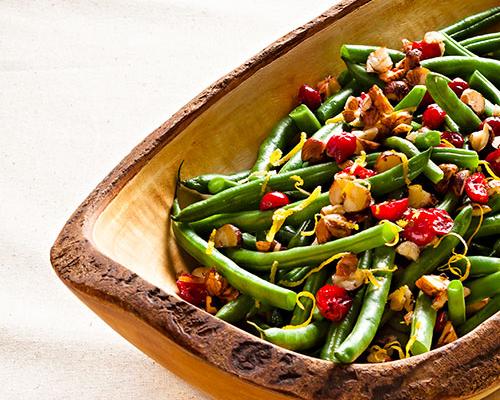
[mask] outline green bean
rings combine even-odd
[[[368,180],[371,186],[371,191],[372,195],[379,196],[390,192],[405,185],[404,166],[400,164],[386,171],[371,177]],[[427,164],[430,156],[430,149],[411,158],[408,162],[408,179],[413,180],[423,171]]]
[[[450,256],[451,252],[460,242],[456,236],[450,235],[443,238],[437,247],[426,247],[420,255],[419,259],[410,263],[404,270],[401,275],[396,277],[397,284],[394,287],[400,287],[407,284],[412,290],[415,286],[415,281],[422,276],[431,272]],[[455,218],[453,227],[451,231],[461,236],[466,232],[470,224],[472,216],[472,206],[466,205]]]
[[[492,214],[496,213],[500,211],[500,194],[497,194],[489,197],[488,204],[492,211],[491,212]]]
[[[304,278],[307,274],[312,268],[313,267],[307,266],[303,267],[297,267],[290,270],[282,270],[278,272],[277,280],[279,284],[280,281],[294,282],[297,282]]]
[[[328,124],[319,129],[317,132],[312,135],[312,138],[322,141],[325,141],[334,134],[342,132],[342,123],[338,124]],[[302,154],[301,150],[291,157],[289,161],[282,166],[279,172],[280,174],[298,169],[303,167]]]
[[[198,220],[217,213],[231,211],[237,211],[243,207],[249,208],[257,206],[262,196],[262,188],[266,181],[266,178],[260,178],[252,181],[226,190],[201,201],[192,204],[183,209],[176,217],[176,220],[188,222]],[[298,175],[302,177],[304,181],[304,188],[309,188],[326,183],[331,180],[334,173],[338,171],[338,167],[336,163],[327,163],[308,167],[282,174],[271,176],[268,181],[267,187],[276,190],[287,190],[293,188],[295,184],[295,180],[289,179],[294,175]]]
[[[206,253],[208,243],[197,235],[189,226],[189,224],[172,222],[172,229],[178,245],[203,265],[208,265],[213,267],[222,275],[226,278],[229,284],[244,294],[251,296],[260,301],[266,302],[273,306],[287,310],[291,310],[295,307],[296,297],[295,292],[270,283],[241,268],[232,261],[217,250],[213,249],[211,254]]]
[[[373,167],[377,159],[382,153],[380,152],[375,152],[366,155],[366,159],[367,167]]]
[[[238,183],[234,181],[228,179],[224,177],[216,177],[212,179],[211,179],[208,185],[208,189],[210,193],[211,194],[215,194],[223,191],[231,187],[234,187],[238,185]]]
[[[439,131],[433,130],[428,130],[424,132],[418,133],[415,138],[415,146],[420,150],[425,150],[429,148],[429,147],[433,147],[438,146],[441,142],[441,136]]]
[[[475,277],[485,275],[492,274],[500,271],[500,258],[493,257],[489,256],[468,256],[467,258],[470,263],[470,271],[469,273],[471,277]],[[463,273],[465,272],[466,266],[466,259],[462,259],[452,264],[452,266],[459,267]]]
[[[448,191],[445,195],[443,199],[436,207],[436,208],[444,210],[451,214],[455,209],[459,199],[458,198],[452,191]]]
[[[295,234],[290,240],[288,244],[287,248],[301,247],[310,244],[311,238],[310,236],[305,235],[301,234],[314,226],[313,221],[309,220],[305,220],[297,230]]]
[[[460,41],[460,44],[465,47],[469,45],[474,44],[480,42],[486,41],[491,39],[500,38],[500,32],[496,32],[492,33],[489,33],[481,35],[474,36]]]
[[[462,168],[475,169],[478,167],[479,157],[476,151],[456,148],[437,147],[432,149],[431,159],[437,162],[442,163],[453,163]]]
[[[242,235],[242,239],[243,247],[247,248],[248,249],[256,250],[256,237],[246,232],[243,232]]]
[[[487,99],[485,99],[485,103],[484,114],[488,117],[494,116],[495,112],[495,105],[492,103]]]
[[[464,289],[461,280],[452,280],[449,284],[447,288],[448,302],[448,317],[455,327],[465,322],[466,313],[465,312],[465,304]]]
[[[420,291],[416,301],[411,328],[411,337],[415,337],[415,340],[410,348],[410,352],[414,355],[418,355],[429,351],[431,347],[434,328],[437,314],[436,310],[432,306],[432,299]]]
[[[182,185],[188,188],[196,191],[203,194],[209,194],[210,192],[208,186],[211,180],[218,178],[225,179],[229,181],[238,181],[246,178],[250,175],[250,171],[246,170],[231,175],[215,174],[206,174],[197,176],[180,182]]]
[[[427,59],[421,62],[422,66],[434,72],[453,77],[460,76],[467,80],[474,71],[478,70],[496,85],[500,85],[500,61],[480,57],[450,56],[446,56],[442,57],[439,57]]]
[[[301,104],[291,111],[289,115],[293,120],[298,128],[302,131],[308,134],[312,134],[322,127],[320,123],[314,114],[305,104]]]
[[[421,153],[414,144],[407,140],[396,136],[391,136],[386,139],[384,143],[387,147],[395,149],[402,152],[409,157],[413,157]],[[429,178],[433,183],[437,183],[443,179],[444,175],[443,171],[432,160],[428,160],[427,164],[423,170],[423,174]]]
[[[320,121],[324,123],[329,119],[337,115],[342,111],[347,100],[354,92],[356,85],[355,81],[353,80],[338,92],[334,94],[326,99],[319,108],[315,112]]]
[[[422,128],[422,124],[418,123],[414,121],[411,121],[410,124],[412,128],[412,130],[416,131],[417,130],[418,130]]]
[[[470,332],[478,326],[496,313],[500,310],[500,295],[497,295],[490,299],[486,306],[479,311],[471,317],[467,319],[465,323],[458,327],[458,333],[461,337]]]
[[[344,44],[341,48],[340,52],[342,59],[346,60],[352,63],[359,64],[365,64],[370,53],[375,51],[380,47],[378,46],[355,45],[349,44]],[[402,60],[405,56],[405,54],[399,51],[387,48],[386,49],[388,54],[391,58],[393,62],[397,62]]]
[[[476,239],[482,237],[497,235],[500,233],[500,213],[496,213],[498,214],[486,216],[483,221],[478,231],[474,237]],[[466,237],[470,237],[477,227],[477,225],[473,223],[470,228],[466,234]]]
[[[287,246],[290,240],[296,236],[298,232],[292,227],[289,225],[285,225],[281,227],[281,229],[277,232],[276,237],[276,239],[282,244],[286,246]],[[263,234],[264,238],[265,238],[265,233]]]
[[[477,255],[484,256],[491,256],[493,249],[489,247],[479,244],[473,241],[470,245],[469,247],[470,251],[470,253]]]
[[[426,80],[426,85],[430,94],[438,105],[457,123],[461,130],[463,129],[466,132],[472,132],[476,130],[481,122],[478,116],[466,104],[462,102],[448,85],[449,79],[444,76],[434,73],[428,73]],[[499,74],[500,72],[500,65],[499,67]]]
[[[349,71],[355,80],[357,84],[362,90],[366,90],[375,85],[380,87],[384,87],[384,83],[378,78],[376,74],[371,74],[367,72],[364,66],[357,64],[352,63],[344,59],[344,61]]]
[[[285,148],[291,141],[298,131],[294,121],[288,116],[286,116],[277,123],[273,128],[271,132],[264,141],[260,145],[256,161],[250,172],[265,171],[269,170],[270,165],[269,164],[271,153],[277,149],[284,150]]]
[[[235,323],[243,320],[250,311],[254,305],[255,301],[252,297],[242,294],[236,299],[231,301],[226,304],[217,312],[215,316],[227,322],[231,323]]]
[[[466,300],[467,304],[470,304],[488,297],[492,297],[500,293],[500,272],[495,272],[495,273],[482,277],[468,283],[467,286],[470,289],[471,293]]]
[[[445,33],[442,32],[444,39],[443,41],[445,45],[445,52],[444,54],[448,56],[451,55],[463,56],[474,57],[476,56],[472,51],[468,50],[458,42],[454,39]]]
[[[342,238],[319,245],[302,247],[276,252],[265,253],[241,249],[227,249],[228,256],[240,265],[244,265],[251,269],[263,271],[270,270],[272,263],[277,261],[280,269],[290,269],[297,266],[318,264],[335,254],[345,251],[350,251],[356,253],[381,246],[394,240],[396,233],[399,229],[396,225],[387,221],[347,237]]]
[[[374,272],[377,276],[378,286],[370,282],[367,287],[364,297],[360,312],[355,325],[348,337],[341,344],[334,353],[335,358],[344,363],[350,363],[357,359],[368,347],[374,338],[380,323],[388,296],[391,284],[392,272]],[[392,268],[394,264],[395,250],[391,247],[380,247],[375,250],[373,269]]]
[[[314,296],[321,286],[323,286],[329,274],[331,275],[331,271],[324,267],[323,269],[309,276],[305,282],[303,290],[312,293]],[[309,316],[313,304],[312,300],[308,298],[305,298],[300,300],[304,307],[303,309],[296,305],[292,316],[290,324],[293,325],[299,325],[305,322]]]
[[[492,252],[490,254],[491,257],[500,257],[500,238],[496,240],[493,246]]]
[[[348,70],[344,70],[337,76],[337,80],[338,82],[341,86],[343,88],[353,80],[352,76],[351,75]]]
[[[351,332],[358,316],[363,300],[365,292],[365,288],[363,287],[356,292],[350,309],[342,321],[331,323],[328,332],[327,337],[320,353],[320,358],[326,360],[339,363],[335,357],[334,353],[341,344]]]
[[[297,351],[306,350],[314,347],[321,343],[327,332],[328,324],[324,321],[317,321],[304,327],[292,329],[273,328],[263,329],[258,328],[262,338],[274,344],[289,350]]]
[[[453,132],[460,132],[460,128],[453,120],[449,115],[446,115],[445,118],[444,124],[447,130]]]
[[[468,50],[479,55],[483,55],[495,50],[497,50],[500,46],[500,37],[495,37],[490,39],[476,42],[463,46]]]
[[[440,31],[448,34],[458,40],[468,37],[481,30],[497,22],[500,17],[500,7],[494,7],[479,13],[472,15],[444,28]]]
[[[415,85],[410,91],[394,108],[394,111],[398,111],[402,110],[409,109],[413,111],[417,109],[423,98],[427,90],[424,85]]]
[[[486,77],[478,71],[475,71],[472,75],[470,79],[469,83],[472,88],[477,90],[483,94],[487,98],[496,104],[500,104],[500,92],[495,85],[490,82]]]

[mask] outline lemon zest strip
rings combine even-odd
[[[314,310],[316,306],[316,300],[314,295],[310,292],[306,291],[302,291],[297,294],[296,299],[296,303],[298,307],[302,310],[305,310],[305,306],[303,304],[300,300],[301,297],[306,297],[312,300],[312,305],[308,318],[303,323],[296,325],[287,325],[281,328],[285,330],[286,330],[302,328],[307,326],[311,323],[313,316]]]
[[[489,162],[485,161],[486,160],[482,160],[477,164],[482,165],[483,165],[491,177],[495,180],[500,180],[500,177],[497,176],[491,168]]]
[[[310,197],[311,193],[307,191],[300,187],[304,185],[304,181],[301,177],[297,175],[294,175],[290,177],[290,179],[296,181],[295,186],[294,184],[295,189],[304,194]]]
[[[282,157],[282,151],[279,149],[274,150],[271,154],[269,163],[274,167],[281,166],[302,149],[303,146],[307,139],[307,135],[305,132],[301,132],[299,143],[292,148],[289,153]]]
[[[274,284],[275,282],[276,275],[278,268],[279,263],[278,261],[274,261],[272,264],[270,272],[270,279],[269,277],[270,282]]]
[[[322,216],[320,213],[316,213],[314,217],[315,223],[313,229],[309,231],[303,231],[300,233],[302,237],[303,236],[311,236],[315,234],[317,225]]]
[[[215,242],[214,241],[216,233],[216,229],[213,229],[209,237],[209,238],[205,252],[207,255],[211,255],[215,246]]]

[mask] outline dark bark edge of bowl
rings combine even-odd
[[[227,372],[271,390],[292,396],[306,399],[319,398],[356,399],[360,398],[421,399],[470,398],[490,391],[499,385],[500,367],[499,341],[500,313],[496,314],[471,333],[451,344],[417,357],[384,364],[339,366],[292,352],[265,342],[221,321],[148,283],[125,267],[100,253],[92,243],[92,228],[98,216],[130,179],[164,146],[206,109],[269,62],[287,52],[299,43],[355,9],[369,2],[369,0],[345,0],[312,21],[286,35],[202,92],[144,140],[106,177],[78,208],[64,226],[51,250],[51,262],[58,276],[71,289],[113,304],[133,314],[190,352]],[[224,343],[215,347],[209,343]]]

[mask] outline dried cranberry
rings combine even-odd
[[[465,189],[466,193],[471,200],[477,203],[483,204],[487,203],[489,198],[488,193],[488,184],[485,177],[482,173],[477,172],[468,177],[465,183]]]
[[[316,304],[321,314],[327,319],[333,321],[340,321],[346,316],[352,304],[352,299],[348,293],[344,288],[334,285],[327,284],[319,289],[316,294]]]
[[[402,217],[405,212],[408,208],[408,198],[404,198],[400,200],[395,200],[385,201],[379,204],[375,204],[370,206],[371,212],[375,218],[381,220],[385,219],[393,221],[398,219]]]
[[[492,169],[495,173],[496,175],[500,175],[500,149],[497,149],[488,154],[485,159],[489,164]]]
[[[321,95],[319,91],[315,89],[308,85],[305,84],[300,87],[298,96],[301,103],[304,104],[312,110],[317,109],[321,104]]]
[[[423,113],[422,120],[423,118],[423,125],[431,129],[438,129],[442,125],[444,121],[446,116],[446,112],[440,108],[437,104],[430,104]]]
[[[357,140],[355,135],[351,133],[347,132],[341,132],[343,133],[333,135],[329,140],[326,147],[326,152],[329,157],[333,157],[338,164],[348,159],[355,152],[357,144]]]
[[[274,191],[265,194],[262,198],[260,202],[259,208],[263,211],[278,208],[286,205],[290,203],[289,199],[287,195],[281,192]]]
[[[424,96],[419,105],[419,107],[425,108],[431,104],[435,103],[434,99],[432,97],[428,91],[427,90]]]
[[[186,301],[192,304],[197,306],[201,306],[205,301],[207,294],[206,286],[204,282],[199,278],[187,273],[182,273],[179,277],[176,282],[176,284],[179,290],[179,296]]]
[[[449,82],[448,85],[455,93],[459,98],[462,95],[463,91],[469,88],[469,84],[467,82],[460,78],[456,78]]]
[[[441,139],[443,139],[447,141],[457,148],[462,148],[464,144],[464,139],[460,133],[446,131],[441,133]]]
[[[360,179],[365,179],[370,177],[376,175],[376,172],[370,169],[365,168],[358,164],[354,167],[354,171],[351,171],[352,167],[352,166],[347,167],[342,170],[343,173],[346,173],[354,176]]]
[[[500,134],[500,117],[488,117],[480,124],[479,129],[482,130],[484,126],[485,122],[486,123],[490,126],[493,131],[494,136],[499,136]]]
[[[442,310],[440,310],[437,315],[434,331],[437,335],[441,334],[448,320],[446,311]]]
[[[403,231],[403,235],[406,239],[411,241],[420,246],[424,246],[430,243],[437,235],[441,235],[449,233],[453,226],[453,221],[447,212],[444,210],[433,208],[425,209],[412,210],[405,215],[408,222]]]
[[[434,42],[428,43],[430,42],[420,41],[414,41],[412,44],[412,49],[416,49],[420,50],[422,54],[421,55],[420,59],[421,61],[427,59],[441,56],[441,48],[439,43],[438,42]]]

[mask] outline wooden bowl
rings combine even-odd
[[[377,44],[398,48],[402,37],[419,38],[426,31],[445,25],[465,16],[499,4],[497,0],[429,2],[425,0],[345,0],[309,23],[280,39],[247,62],[209,87],[139,144],[96,188],[68,220],[52,249],[51,258],[56,273],[73,292],[119,333],[151,357],[186,380],[219,399],[301,398],[306,399],[451,399],[482,398],[499,386],[500,366],[499,340],[500,312],[471,333],[451,344],[417,357],[383,364],[357,364],[341,366],[295,353],[275,346],[234,327],[183,301],[176,295],[175,278],[177,272],[191,268],[194,261],[178,249],[171,234],[168,214],[174,191],[175,174],[181,160],[185,160],[183,175],[191,176],[207,172],[233,172],[251,166],[259,144],[276,121],[294,107],[296,90],[304,82],[315,83],[327,75],[340,72],[339,46],[344,43]]]

